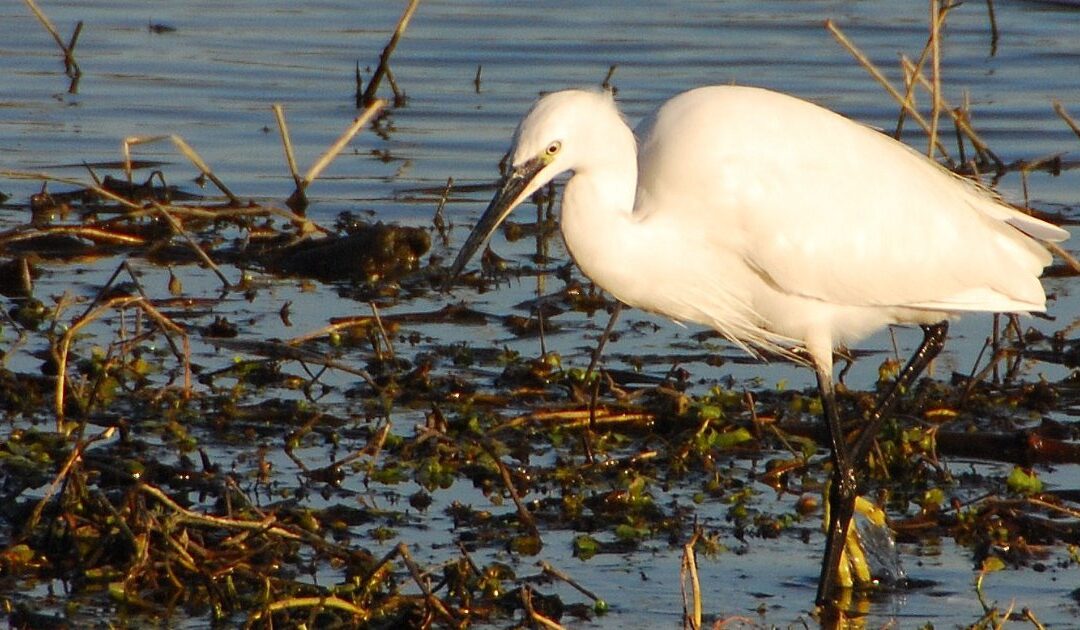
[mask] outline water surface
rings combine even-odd
[[[633,122],[678,91],[705,84],[753,84],[796,94],[874,126],[894,128],[897,107],[822,27],[831,18],[896,82],[898,53],[915,57],[926,40],[925,3],[820,1],[522,2],[424,1],[393,58],[393,74],[409,98],[385,120],[381,136],[365,130],[309,190],[311,218],[329,226],[340,211],[364,213],[383,221],[429,227],[440,190],[451,177],[458,185],[491,183],[517,120],[540,91],[600,84],[613,64],[620,105]],[[302,171],[356,116],[353,75],[358,62],[366,79],[404,6],[396,2],[271,2],[240,3],[50,2],[43,7],[65,37],[78,19],[86,22],[76,53],[84,74],[72,94],[52,40],[23,5],[9,2],[0,15],[0,168],[86,179],[82,164],[119,160],[123,137],[178,133],[240,197],[280,205],[292,190],[270,106],[283,104]],[[971,2],[952,13],[943,43],[942,78],[951,103],[970,103],[974,124],[991,147],[1007,162],[1079,150],[1080,142],[1050,108],[1054,98],[1080,116],[1080,10],[1049,2],[996,2],[1000,38],[993,47],[984,3]],[[805,545],[790,537],[730,544],[742,551],[700,561],[708,613],[720,616],[739,615],[782,626],[805,618],[813,596],[822,539],[815,531]],[[679,549],[656,543],[650,553],[599,557],[585,564],[569,557],[570,532],[552,532],[546,540],[546,559],[566,568],[613,604],[613,613],[594,622],[597,627],[676,626],[680,620]],[[944,626],[972,624],[981,612],[972,594],[971,554],[946,539],[938,549],[903,548],[910,570],[936,585],[884,600],[869,611],[868,626],[933,621]],[[255,301],[227,300],[217,314],[252,323],[249,334],[285,339],[324,325],[330,317],[369,313],[369,307],[326,285],[303,289],[298,281],[262,278],[271,284]],[[996,573],[986,586],[989,597],[1033,608],[1045,623],[1069,625],[1075,612],[1076,567],[1041,574],[1024,568]],[[620,338],[609,348],[610,365],[626,367],[625,358],[714,350],[734,359],[739,353],[722,343],[693,341],[692,333],[641,312],[624,315]],[[526,278],[480,295],[462,288],[452,296],[429,296],[382,306],[387,314],[437,309],[450,300],[463,300],[488,313],[508,312],[537,293],[537,281]],[[792,387],[810,386],[810,374],[789,365],[725,364],[717,369],[691,359],[680,363],[704,389],[719,379]],[[1080,179],[1075,169],[1058,176],[1032,172],[1026,191],[1034,208],[1077,219]],[[567,314],[544,342],[569,362],[584,364],[604,317]],[[460,341],[537,356],[539,342],[490,326],[419,328],[442,343]],[[93,293],[116,263],[47,264],[39,293]],[[975,316],[956,327],[938,373],[969,372],[990,329],[989,316]],[[491,193],[454,193],[446,212],[453,225],[450,247],[436,246],[435,256],[453,255]],[[1048,280],[1053,321],[1027,320],[1025,324],[1050,332],[1064,328],[1080,311],[1074,281]],[[162,161],[169,181],[197,192],[196,171],[166,143],[137,147],[136,158]],[[437,562],[444,554],[450,523],[435,506],[423,532],[408,532],[424,561]],[[848,378],[854,387],[870,387],[880,358],[892,353],[892,338],[885,332],[859,345],[878,354],[860,362]],[[182,270],[186,292],[216,296],[216,280],[192,266]],[[40,187],[39,182],[4,178],[0,191],[21,202]],[[504,257],[528,263],[531,240],[508,244],[499,236],[492,245]],[[1024,184],[1015,172],[997,182],[999,192],[1013,201],[1023,200]],[[147,285],[163,287],[168,273],[144,261],[132,260]],[[1060,488],[1080,485],[1076,467],[1061,467],[1045,477]],[[1025,378],[1063,379],[1065,367],[1032,365]],[[723,528],[724,506],[701,506],[702,522]],[[18,212],[0,208],[0,229],[26,221]],[[487,501],[479,492],[458,488],[458,499],[481,506]],[[331,373],[327,385],[347,390],[354,378]],[[283,303],[291,302],[293,327],[276,316]],[[168,24],[175,32],[152,33],[149,23]],[[902,351],[918,336],[899,331]],[[32,360],[25,355],[7,359],[12,369]],[[420,421],[423,414],[404,412],[397,422]],[[282,476],[296,472],[288,460],[277,463]],[[921,148],[925,139],[911,133],[906,140]],[[661,377],[670,365],[646,368]],[[566,259],[558,243],[552,257]]]

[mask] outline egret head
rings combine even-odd
[[[590,140],[596,131],[594,124],[598,112],[613,111],[620,121],[610,93],[578,90],[566,90],[545,95],[534,104],[518,126],[509,155],[510,161],[509,171],[499,183],[497,192],[463,246],[451,268],[451,277],[456,277],[512,210],[561,173],[574,169],[581,151],[591,144]]]

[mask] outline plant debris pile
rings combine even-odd
[[[497,557],[542,558],[548,532],[571,532],[573,554],[581,559],[671,545],[714,556],[758,538],[809,536],[820,528],[822,480],[820,404],[813,393],[712,387],[697,396],[684,369],[649,378],[648,373],[679,358],[658,356],[638,372],[568,368],[553,352],[536,359],[420,338],[421,326],[498,321],[520,336],[536,336],[539,312],[550,331],[565,312],[601,312],[613,306],[563,273],[563,288],[542,298],[532,317],[494,317],[457,304],[435,311],[348,317],[288,342],[264,340],[217,315],[215,300],[184,298],[184,269],[254,260],[275,272],[325,246],[340,260],[355,239],[365,275],[351,281],[390,306],[402,291],[438,291],[444,276],[419,262],[430,243],[427,230],[342,222],[353,230],[326,237],[301,215],[255,205],[211,205],[160,183],[123,188],[107,178],[100,187],[37,195],[23,207],[30,222],[0,234],[5,279],[4,358],[21,367],[0,369],[0,400],[7,423],[0,451],[1,580],[6,583],[14,626],[59,626],[79,616],[79,605],[48,614],[33,593],[53,580],[63,583],[73,602],[109,602],[126,616],[183,616],[279,625],[461,625],[515,617],[564,621],[604,613],[607,602],[563,570],[541,559],[530,572]],[[1078,380],[1024,382],[1016,377],[1025,359],[1076,366],[1077,342],[1064,332],[1049,338],[1008,325],[996,355],[1005,377],[954,375],[950,382],[925,379],[911,392],[873,454],[870,486],[888,507],[901,542],[951,536],[985,566],[1045,564],[1052,545],[1080,545],[1080,500],[1075,490],[1042,488],[1037,466],[1080,462],[1075,426],[1049,420],[1044,413],[1077,406]],[[122,261],[94,295],[37,296],[36,279],[87,258]],[[419,561],[408,533],[436,526],[449,522],[438,563]],[[1007,478],[955,474],[942,456],[1015,464]],[[145,287],[132,259],[173,269],[162,296]],[[323,404],[322,370],[343,371],[354,379],[344,398]],[[875,392],[842,391],[849,417],[871,409]],[[464,482],[487,498],[488,508],[442,496]],[[221,301],[256,288],[223,284]],[[530,235],[552,231],[547,222],[514,228]],[[881,388],[896,373],[894,360],[881,364]],[[320,261],[311,270],[298,262],[287,271],[322,276]],[[255,358],[225,362],[215,348]],[[293,463],[295,481],[277,472],[283,461]],[[1063,570],[1078,560],[1075,550],[1052,570]],[[479,287],[487,280],[472,275],[462,281]],[[377,489],[378,502],[357,489]]]
[[[471,625],[569,626],[608,613],[610,592],[549,559],[555,545],[583,566],[605,556],[681,554],[684,619],[699,628],[702,599],[696,571],[698,554],[722,562],[727,553],[753,553],[762,540],[786,537],[793,543],[820,536],[827,464],[817,391],[723,381],[685,366],[743,361],[716,349],[713,332],[694,335],[693,344],[656,357],[611,354],[588,368],[547,350],[535,357],[477,342],[468,327],[491,326],[543,348],[546,334],[584,329],[617,306],[565,266],[551,273],[486,253],[480,271],[452,280],[441,263],[450,246],[442,209],[455,190],[427,191],[440,201],[430,228],[365,221],[345,212],[331,229],[306,216],[305,187],[386,104],[374,96],[383,77],[392,85],[396,107],[407,103],[386,64],[418,2],[411,1],[366,90],[357,71],[357,108],[366,108],[336,145],[303,177],[297,174],[280,107],[276,110],[296,189],[283,208],[239,199],[178,136],[129,139],[136,143],[168,139],[221,194],[211,197],[168,182],[158,162],[126,160],[88,165],[91,184],[26,173],[0,175],[46,182],[28,199],[0,199],[0,511],[0,602],[13,628],[63,628],[96,623],[213,623],[254,627],[463,627]],[[949,538],[970,554],[983,615],[973,626],[996,627],[1009,618],[1037,619],[984,599],[983,578],[1005,567],[1073,575],[1080,569],[1080,489],[1044,483],[1045,473],[1080,462],[1080,342],[1074,320],[1047,335],[1011,316],[996,321],[972,370],[924,378],[908,391],[878,437],[861,490],[885,507],[899,543],[927,547]],[[955,161],[939,149],[940,161],[965,173],[1061,172],[1078,166],[1059,157],[1007,163],[984,146],[963,110],[934,97],[935,115],[952,116],[959,145]],[[542,274],[545,289],[510,313],[487,313],[460,299],[506,280]],[[881,362],[873,392],[837,387],[842,416],[858,422],[899,372],[897,360],[854,351],[843,359]],[[321,297],[330,292],[364,306],[325,322],[301,321],[291,301],[266,298],[286,289]],[[535,239],[540,262],[555,231],[552,189],[537,195],[538,221],[505,225],[507,240]],[[262,326],[269,318],[308,331],[288,339],[269,338]],[[73,56],[79,28],[62,50],[73,91],[81,74]],[[1076,276],[1078,266],[1061,250],[1048,276]],[[1075,208],[1040,213],[1057,223],[1076,222]],[[849,608],[859,611],[873,594],[853,593]],[[913,65],[911,90],[927,79]],[[897,588],[920,588],[918,576]],[[1043,379],[1040,366],[1062,376]]]

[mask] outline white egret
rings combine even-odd
[[[856,465],[865,454],[885,413],[943,346],[949,318],[969,311],[1026,312],[1045,311],[1045,294],[1038,277],[1052,257],[1038,241],[1064,241],[1069,232],[1016,210],[977,184],[958,177],[896,140],[807,101],[757,87],[717,86],[690,90],[669,100],[638,127],[636,139],[608,93],[572,90],[540,97],[518,126],[510,153],[511,169],[451,267],[455,276],[512,210],[560,173],[570,172],[561,203],[561,230],[569,252],[584,274],[623,303],[682,321],[708,325],[754,356],[778,353],[815,368],[831,442],[833,474],[827,542],[817,594],[818,604],[830,604],[857,492]],[[849,441],[842,432],[833,391],[833,350],[838,344],[853,343],[888,324],[920,324],[925,339],[857,437]]]

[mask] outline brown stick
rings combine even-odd
[[[249,531],[254,531],[293,540],[304,538],[297,533],[277,524],[276,517],[272,515],[266,517],[260,521],[241,520],[207,515],[187,509],[177,503],[164,492],[155,486],[141,482],[138,487],[141,491],[151,496],[183,518],[184,521],[192,524],[236,530]]]
[[[65,397],[67,385],[66,371],[70,347],[78,332],[86,325],[102,316],[106,312],[113,309],[122,310],[130,306],[139,308],[158,324],[167,339],[169,331],[182,335],[185,340],[184,345],[185,353],[190,352],[185,331],[158,311],[145,296],[140,294],[136,296],[116,296],[100,302],[93,303],[90,308],[72,322],[70,327],[61,338],[56,350],[57,374],[55,389],[55,407],[58,432],[64,432],[63,422],[65,417]],[[190,393],[190,365],[188,360],[189,354],[185,354],[185,392]]]
[[[550,630],[565,630],[565,627],[536,611],[532,604],[532,591],[528,586],[524,586],[520,591],[520,597],[526,614],[533,623],[533,625]]]
[[[374,100],[376,92],[382,80],[387,74],[389,67],[389,59],[408,25],[419,4],[420,0],[411,0],[401,17],[391,38],[380,56],[380,61],[362,97],[362,102],[366,105],[370,105]]]
[[[997,44],[999,37],[999,30],[997,24],[995,10],[993,0],[986,0],[991,31],[991,56],[995,56]]]
[[[571,586],[586,596],[595,601],[601,600],[598,596],[590,590],[580,584],[570,576],[564,572],[556,568],[546,561],[540,561],[539,565],[544,573],[559,579]]]
[[[184,238],[195,252],[220,280],[224,288],[228,289],[231,285],[221,270],[211,258],[187,231],[183,227],[179,221],[172,215],[166,207],[156,202],[151,205],[170,225],[174,231]]]
[[[203,175],[209,179],[229,198],[231,204],[235,206],[242,205],[239,199],[212,171],[208,164],[203,160],[199,154],[178,135],[174,134],[147,136],[135,136],[127,137],[122,140],[122,151],[124,159],[125,173],[129,183],[132,179],[131,152],[130,146],[167,140],[172,141],[177,150],[189,160]]]
[[[78,22],[68,43],[63,41],[58,31],[51,21],[41,10],[37,5],[35,0],[23,0],[39,21],[49,33],[63,53],[66,74],[73,79],[81,75],[81,71],[74,57],[74,49],[83,26],[83,21]]]
[[[333,608],[342,610],[360,618],[365,618],[370,612],[336,596],[330,595],[315,597],[290,597],[269,603],[264,610],[254,614],[253,619],[257,620],[261,618],[264,612],[274,612],[294,608]]]
[[[856,59],[886,90],[909,115],[930,135],[930,125],[920,113],[895,89],[884,75],[877,68],[840,30],[831,20],[827,20],[825,24],[826,28],[840,44],[846,48]],[[943,144],[938,140],[936,147],[943,157],[948,158],[948,154]]]
[[[298,190],[302,188],[302,180],[298,172],[294,155],[293,148],[284,115],[283,107],[279,104],[273,104],[272,107],[279,130],[288,167],[292,177]]]
[[[1066,123],[1079,138],[1080,136],[1080,126],[1069,114],[1060,101],[1055,100],[1053,103],[1053,109]]]
[[[86,449],[93,443],[110,438],[115,431],[116,427],[109,427],[100,434],[84,441],[77,442],[74,448],[56,476],[46,490],[44,495],[35,506],[23,527],[23,537],[29,537],[38,522],[45,506],[58,489],[76,463],[80,460]]]
[[[693,630],[698,630],[702,624],[702,607],[700,586],[696,561],[696,555],[694,547],[701,534],[701,530],[696,527],[692,538],[684,545],[680,575],[680,584],[683,596],[684,622]],[[687,592],[687,577],[689,578],[690,590],[689,598]]]
[[[192,147],[185,142],[180,136],[174,134],[170,136],[174,144],[181,153],[186,157],[209,179],[218,187],[220,191],[226,195],[234,206],[242,205],[239,199],[213,172],[210,168],[195,151]]]
[[[460,627],[461,623],[450,611],[440,599],[435,596],[426,580],[424,579],[419,567],[411,556],[407,546],[403,543],[399,543],[395,549],[406,566],[418,587],[421,589],[428,604],[441,616],[451,623],[451,627]]]
[[[301,182],[304,189],[314,181],[326,166],[336,158],[348,143],[374,116],[387,103],[383,100],[377,99],[369,103],[365,110],[335,142],[308,170]]]
[[[482,447],[498,468],[502,480],[506,489],[515,505],[521,521],[530,531],[533,536],[539,538],[540,534],[535,522],[531,514],[524,505],[516,489],[511,476],[509,470],[496,453],[488,444],[481,444]]]
[[[940,117],[941,105],[940,95],[941,91],[940,72],[940,23],[942,14],[938,0],[930,0],[930,45],[932,65],[931,90],[932,105],[931,110],[931,126],[927,151],[927,155],[933,159],[934,147],[938,138],[938,129]]]
[[[958,128],[968,137],[975,149],[995,163],[998,168],[1004,168],[1004,163],[988,146],[971,126],[966,117],[952,107],[946,97],[940,96],[940,104],[945,111],[949,112]],[[917,78],[926,90],[932,90],[932,84],[923,76],[918,74]],[[905,58],[901,60],[905,68],[912,68],[911,62]]]
[[[1076,273],[1080,273],[1080,262],[1067,251],[1058,244],[1051,242],[1043,243],[1052,253],[1060,258]]]
[[[142,245],[146,243],[146,239],[133,235],[113,232],[100,228],[70,225],[68,226],[51,226],[35,229],[18,229],[0,233],[0,244],[6,245],[11,243],[33,239],[45,235],[54,235],[65,234],[85,238],[89,240],[129,245]]]
[[[79,331],[82,327],[101,316],[105,312],[113,308],[123,309],[128,306],[142,301],[142,296],[122,296],[108,300],[76,319],[61,338],[56,352],[57,374],[55,389],[55,408],[58,432],[64,433],[65,403],[65,397],[67,385],[66,372],[70,346]]]

